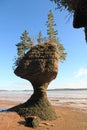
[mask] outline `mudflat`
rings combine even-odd
[[[86,110],[85,112],[79,109],[70,107],[62,106],[52,106],[54,107],[58,118],[56,120],[50,121],[41,121],[39,125],[35,130],[42,130],[40,129],[45,130],[87,130],[87,114]],[[0,112],[0,130],[32,130],[32,128],[26,127],[25,124],[25,120],[24,118],[19,116],[17,113],[13,112]],[[19,103],[17,102],[7,101],[3,100],[5,101],[0,101],[0,108],[2,104],[3,105],[9,105],[11,106],[16,105]]]

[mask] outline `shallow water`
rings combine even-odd
[[[53,105],[54,105],[61,106],[59,105],[70,107],[80,108],[81,109],[87,111],[87,90],[49,90],[51,91],[47,91],[47,93],[49,100],[52,104]],[[5,101],[3,100],[11,101],[15,101],[13,102],[17,101],[20,102],[24,102],[32,95],[33,91],[0,91],[0,100]],[[4,107],[5,109],[5,106]]]
[[[48,97],[49,95],[52,104],[55,105],[59,106],[60,105],[64,106],[71,107],[79,108],[85,111],[87,111],[87,90],[59,90],[57,91],[53,91],[55,92],[49,91],[48,93]]]

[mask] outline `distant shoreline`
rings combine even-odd
[[[81,91],[86,90],[87,90],[87,88],[65,88],[59,89],[61,88],[57,89],[47,89],[47,91],[76,91],[83,90]],[[0,92],[7,91],[34,91],[32,90],[0,90]]]

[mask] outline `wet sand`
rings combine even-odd
[[[81,108],[78,108],[68,107],[63,105],[61,106],[54,106],[56,113],[58,117],[56,120],[52,121],[41,121],[39,125],[35,130],[42,130],[40,129],[45,130],[87,130],[87,112],[85,112],[81,110],[79,109]],[[25,126],[25,122],[24,118],[19,116],[17,113],[13,112],[0,112],[0,130],[31,130],[33,129]],[[7,101],[3,100],[4,101],[0,101],[0,108],[4,107],[4,106],[8,108],[9,106],[13,106],[19,104],[20,102]]]

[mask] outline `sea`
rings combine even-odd
[[[87,89],[54,89],[52,90],[47,90],[47,92],[48,100],[50,101],[52,105],[57,106],[67,107],[71,107],[83,110],[83,111],[87,112]],[[13,90],[15,91],[11,90],[13,91],[9,90],[11,91],[7,90],[0,90],[0,101],[9,101],[18,102],[22,103],[26,101],[30,98],[33,93],[33,91],[31,90]],[[0,110],[5,109],[6,109],[7,105],[7,103],[5,108],[5,105],[3,109],[1,106]],[[10,107],[9,105],[8,107]]]

